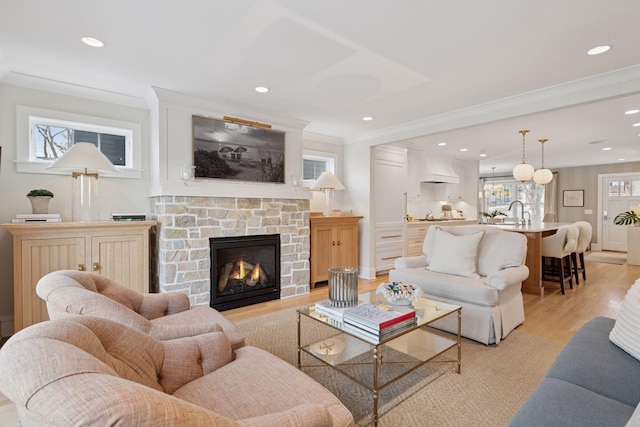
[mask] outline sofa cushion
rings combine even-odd
[[[547,376],[569,382],[604,396],[621,402],[634,407],[640,402],[640,368],[637,360],[612,343],[609,339],[609,334],[615,323],[615,319],[596,317],[585,324],[575,333],[570,342],[560,353],[548,371]]]
[[[610,340],[619,347],[640,361],[640,279],[638,279],[632,287],[628,291],[623,301],[618,318],[609,336]]]
[[[568,382],[553,378],[545,378],[537,387],[511,421],[509,427],[529,427],[552,426],[575,427],[620,427],[624,426],[633,412],[633,407]]]
[[[502,230],[489,225],[470,225],[468,226],[429,227],[423,246],[423,251],[427,259],[427,265],[430,265],[432,258],[436,254],[435,245],[436,229],[439,228],[452,234],[459,236],[472,234],[481,231],[485,231],[478,246],[477,257],[477,273],[481,276],[488,276],[495,272],[506,268],[518,266],[524,264],[527,251],[527,237],[520,233]]]
[[[457,236],[441,229],[437,227],[435,239],[435,250],[430,264],[428,268],[432,271],[440,273],[446,273],[461,276],[478,278],[479,276],[476,271],[476,259],[479,242],[485,231],[480,231],[469,235]]]
[[[416,268],[394,269],[392,275],[394,281],[399,281],[414,284],[420,286],[425,293],[427,297],[444,298],[486,306],[492,307],[498,305],[498,291],[494,288],[487,285],[480,279],[452,275],[450,274],[433,272],[423,267]]]

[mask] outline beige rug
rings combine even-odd
[[[462,349],[462,374],[455,373],[455,364],[428,364],[380,392],[380,426],[394,427],[441,426],[505,426],[540,381],[563,346],[559,343],[515,330],[497,346],[488,346],[464,339]],[[293,308],[236,323],[245,335],[248,344],[270,351],[293,365],[296,363],[296,312]],[[372,393],[328,367],[316,368],[304,368],[305,372],[327,387],[350,409],[359,426],[371,425]],[[456,356],[452,348],[451,355]]]

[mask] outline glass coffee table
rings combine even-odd
[[[419,368],[427,363],[454,363],[459,374],[461,370],[461,306],[421,298],[411,306],[416,310],[417,321],[415,325],[380,340],[356,332],[337,317],[326,315],[315,310],[315,305],[297,310],[297,365],[299,369],[311,367],[326,366],[332,367],[350,379],[373,393],[373,424],[378,425],[378,405],[379,393],[388,386]],[[458,336],[435,330],[428,327],[433,321],[457,314]],[[385,299],[373,291],[359,294],[359,301],[368,302]],[[312,356],[319,364],[302,364],[302,353]],[[442,354],[457,346],[456,358],[446,357]]]

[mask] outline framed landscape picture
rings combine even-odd
[[[584,190],[563,190],[563,206],[568,207],[584,207]]]
[[[195,179],[202,178],[279,183],[285,184],[285,132],[236,123],[229,121],[193,115],[192,120],[193,157],[195,169]]]

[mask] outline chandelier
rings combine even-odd
[[[520,182],[524,182],[532,179],[534,175],[534,167],[526,162],[525,155],[525,136],[530,130],[520,130],[519,132],[522,136],[522,162],[514,168],[513,173],[514,178]]]
[[[542,149],[541,168],[535,171],[533,178],[536,183],[543,185],[548,183],[552,181],[553,177],[552,172],[544,167],[544,145],[549,139],[541,139],[538,141],[542,144]]]

